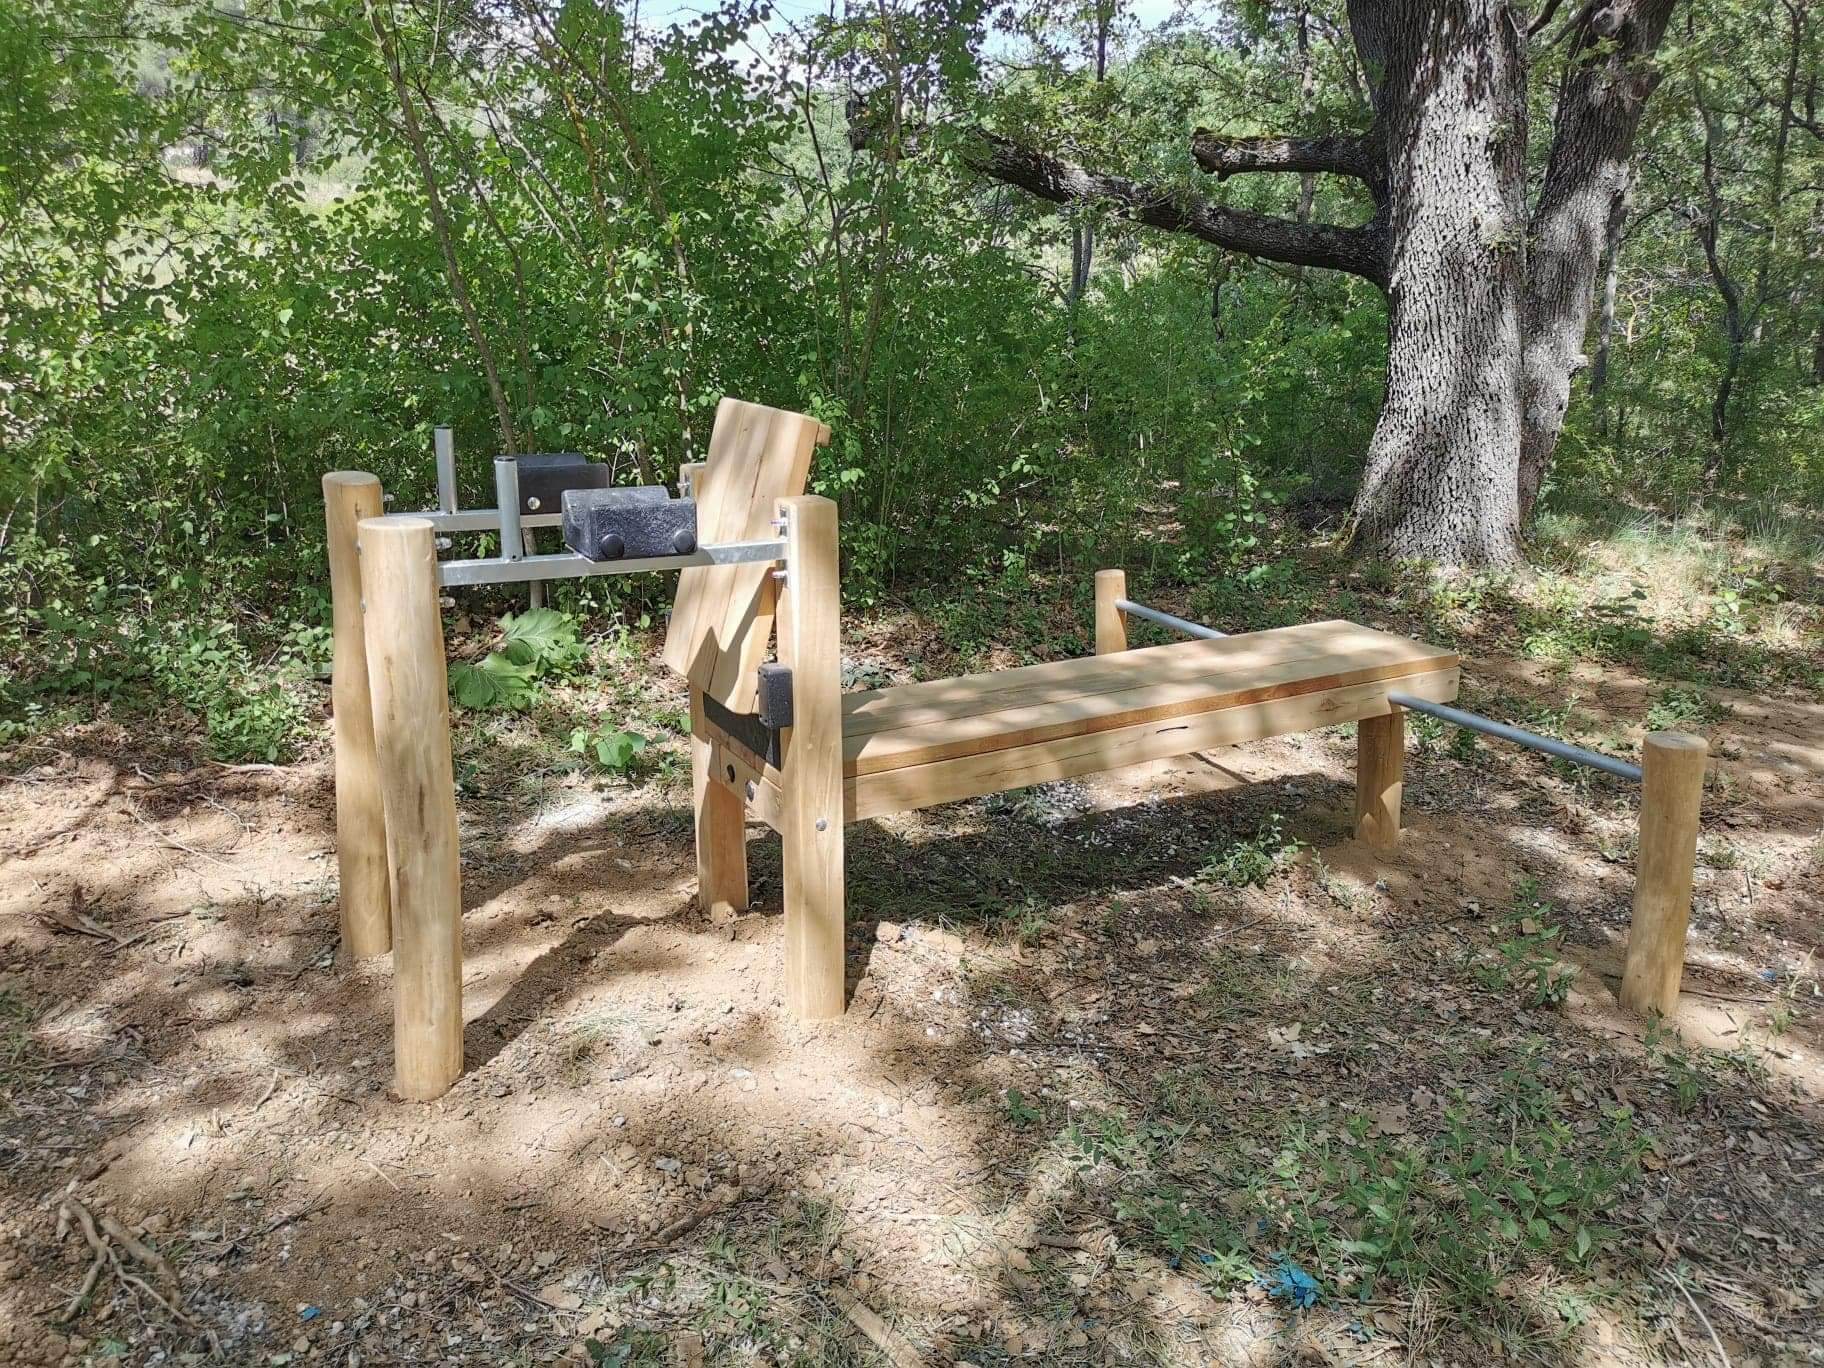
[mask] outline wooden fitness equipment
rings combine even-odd
[[[1123,571],[1096,575],[1095,656],[845,695],[840,688],[837,506],[803,492],[814,452],[830,431],[808,416],[724,398],[704,462],[683,467],[679,485],[696,499],[699,546],[691,554],[610,561],[523,553],[526,528],[556,522],[555,513],[524,514],[513,461],[496,461],[497,508],[457,511],[452,447],[438,431],[439,509],[384,517],[379,480],[359,471],[324,476],[334,622],[337,831],[344,941],[355,956],[395,952],[395,1090],[408,1100],[440,1097],[462,1073],[461,894],[440,595],[442,587],[670,569],[682,571],[662,658],[688,681],[699,903],[714,916],[748,907],[745,824],[752,816],[782,836],[786,1000],[800,1019],[837,1018],[845,1008],[844,823],[1248,741],[1353,721],[1358,737],[1356,836],[1380,851],[1398,846],[1406,711],[1413,707],[1616,770],[1633,767],[1444,707],[1458,692],[1457,654],[1349,622],[1333,621],[1227,636],[1126,600]],[[1677,1007],[1706,747],[1699,738],[1657,733],[1645,745],[1639,869],[1621,1001],[1633,1011],[1670,1013]],[[790,670],[789,722],[769,734],[769,757],[754,747],[759,669],[776,634],[778,662]],[[499,530],[503,555],[439,562],[439,534]],[[1186,630],[1199,639],[1130,648],[1131,616]]]

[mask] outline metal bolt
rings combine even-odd
[[[783,585],[787,579],[787,571],[783,568],[776,568],[771,572],[773,580],[777,583]]]
[[[783,536],[788,532],[788,521],[784,514],[776,517],[772,520],[771,525],[776,534]]]
[[[527,510],[537,512],[541,507],[541,500],[536,496],[528,496],[526,500]]]
[[[441,536],[436,538],[435,543],[438,550],[447,550],[451,549],[453,542],[452,538]]]
[[[745,795],[750,801],[754,799],[757,791],[755,782],[749,780],[745,786]]]
[[[440,607],[447,608],[453,608],[455,604],[454,596],[440,595],[438,600]]]
[[[815,829],[820,832],[826,830],[828,825],[827,819],[819,817],[815,823]]]
[[[391,492],[383,494],[383,503],[390,505],[395,501],[395,495]]]

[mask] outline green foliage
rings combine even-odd
[[[1260,264],[1124,222],[1096,206],[1056,207],[983,188],[961,130],[976,121],[1253,212],[1293,216],[1302,187],[1292,176],[1236,176],[1215,190],[1184,153],[1184,130],[1285,131],[1284,91],[1312,78],[1296,131],[1346,131],[1366,120],[1346,43],[1299,51],[1294,26],[1268,7],[1147,33],[1119,14],[1106,71],[1092,70],[1083,12],[1016,5],[993,22],[1031,61],[978,69],[988,19],[977,4],[866,7],[800,22],[774,75],[744,60],[750,16],[728,8],[657,28],[617,6],[553,5],[556,44],[491,10],[376,7],[375,22],[339,0],[259,0],[233,7],[18,0],[0,26],[0,279],[0,633],[9,735],[50,720],[70,701],[183,696],[222,753],[285,753],[297,690],[248,666],[210,702],[150,679],[136,643],[179,623],[226,623],[238,660],[303,659],[284,634],[321,618],[323,469],[374,470],[405,510],[431,500],[430,427],[454,427],[463,503],[491,500],[486,454],[503,448],[579,450],[614,465],[617,479],[665,480],[703,448],[717,399],[727,392],[817,412],[834,428],[811,485],[841,501],[846,592],[859,604],[910,594],[967,603],[966,641],[986,655],[1009,620],[1046,649],[1066,646],[1034,583],[1123,563],[1235,626],[1269,626],[1310,616],[1288,542],[1338,527],[1381,401],[1385,303],[1365,281]],[[1670,150],[1640,162],[1602,393],[1575,392],[1552,498],[1627,491],[1661,502],[1711,490],[1787,510],[1824,496],[1824,388],[1815,383],[1819,257],[1809,247],[1820,144],[1780,115],[1790,34],[1730,6],[1704,9],[1669,46],[1642,144]],[[1807,583],[1815,545],[1776,562],[1734,556],[1705,618],[1676,639],[1656,639],[1632,590],[1532,611],[1526,649],[1552,662],[1593,657],[1672,665],[1681,679],[1729,684],[1807,668],[1755,639]],[[520,709],[565,662],[529,663],[511,638],[451,679],[463,707]],[[669,583],[557,587],[554,602],[655,621]],[[1734,352],[1694,221],[1711,219],[1749,325]],[[1373,210],[1363,185],[1327,175],[1311,186],[1316,220],[1361,223]],[[1430,611],[1452,623],[1500,607],[1487,582],[1442,594]],[[1095,246],[1082,291],[1067,289],[1072,235]],[[874,143],[852,151],[847,96],[859,90]],[[1713,203],[1701,173],[1704,138],[1730,172]],[[1710,438],[1710,406],[1732,366],[1724,436]],[[1816,77],[1815,24],[1798,47],[1800,84]],[[1768,98],[1717,99],[1746,71]],[[1357,587],[1376,593],[1398,573],[1376,566]],[[443,241],[428,210],[433,186],[450,222]],[[401,95],[424,133],[421,148],[406,137]]]
[[[1004,1102],[1009,1121],[1016,1129],[1027,1129],[1042,1118],[1043,1114],[1040,1110],[1029,1103],[1019,1090],[1010,1088],[1004,1093]]]
[[[602,769],[616,773],[625,773],[633,768],[636,760],[648,747],[649,739],[640,733],[600,726],[593,728],[578,727],[572,730],[566,743],[570,752],[592,756]]]
[[[1503,923],[1508,935],[1497,945],[1495,959],[1482,961],[1475,967],[1479,981],[1492,989],[1517,992],[1525,1005],[1533,1007],[1563,1003],[1576,976],[1576,968],[1559,958],[1564,932],[1564,925],[1547,920],[1553,909],[1538,898],[1536,880],[1523,879],[1516,894],[1516,909]]]
[[[524,710],[532,705],[543,682],[568,677],[578,672],[588,653],[573,619],[555,609],[539,608],[517,615],[508,613],[499,618],[500,646],[477,662],[455,661],[449,667],[449,689],[462,707],[479,710]],[[583,750],[573,740],[572,749]]]
[[[1283,816],[1272,812],[1260,825],[1253,837],[1231,841],[1225,848],[1211,853],[1205,860],[1204,874],[1231,888],[1262,886],[1295,855],[1301,844],[1298,840],[1285,834]]]
[[[1505,1274],[1542,1258],[1564,1266],[1587,1265],[1613,1236],[1603,1218],[1634,1176],[1649,1142],[1626,1107],[1569,1116],[1565,1099],[1541,1077],[1551,1065],[1543,1042],[1534,1041],[1517,1065],[1503,1069],[1475,1096],[1458,1095],[1431,1115],[1403,1107],[1352,1113],[1338,1125],[1286,1122],[1275,1145],[1249,1144],[1189,1168],[1222,1174],[1220,1185],[1168,1177],[1191,1127],[1156,1123],[1135,1126],[1116,1112],[1072,1124],[1061,1136],[1068,1154],[1113,1188],[1116,1214],[1144,1243],[1222,1287],[1250,1283],[1277,1257],[1289,1257],[1318,1277],[1327,1294],[1365,1301],[1434,1287],[1456,1308],[1498,1305]]]

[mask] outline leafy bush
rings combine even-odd
[[[570,677],[579,670],[587,652],[573,620],[557,610],[542,607],[517,615],[509,613],[498,619],[501,632],[499,648],[488,653],[478,662],[456,661],[449,666],[449,686],[460,706],[480,710],[523,710],[532,704],[543,681]]]

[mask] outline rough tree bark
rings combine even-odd
[[[1545,477],[1568,409],[1572,377],[1584,365],[1583,346],[1592,307],[1597,264],[1611,228],[1625,212],[1633,143],[1647,101],[1663,74],[1653,59],[1676,0],[1588,0],[1553,41],[1569,45],[1564,78],[1558,95],[1555,138],[1529,232],[1523,428],[1519,473],[1521,507],[1529,516]],[[1553,0],[1534,27],[1539,28],[1552,16]]]
[[[1509,563],[1521,555],[1522,533],[1557,442],[1589,322],[1598,259],[1626,191],[1629,155],[1646,101],[1660,78],[1652,59],[1676,0],[1584,0],[1541,41],[1564,54],[1553,142],[1537,204],[1527,215],[1525,164],[1529,44],[1552,26],[1560,0],[1547,0],[1530,27],[1510,0],[1350,0],[1351,34],[1370,80],[1374,125],[1362,136],[1232,138],[1198,129],[1190,142],[1198,165],[1218,178],[1257,172],[1342,175],[1366,184],[1376,207],[1369,222],[1353,228],[1251,213],[1077,166],[988,133],[975,136],[964,156],[980,172],[1061,204],[1092,200],[1130,219],[1266,260],[1347,271],[1379,284],[1390,298],[1387,390],[1353,509],[1358,546],[1366,550],[1459,563]]]
[[[1386,392],[1352,511],[1358,537],[1369,547],[1437,560],[1503,564],[1519,558],[1521,519],[1513,458],[1519,447],[1520,304],[1524,290],[1526,72],[1523,39],[1508,8],[1496,0],[1472,0],[1450,6],[1352,4],[1351,26],[1366,68],[1380,77],[1371,87],[1377,123],[1383,130],[1389,185],[1389,346]]]

